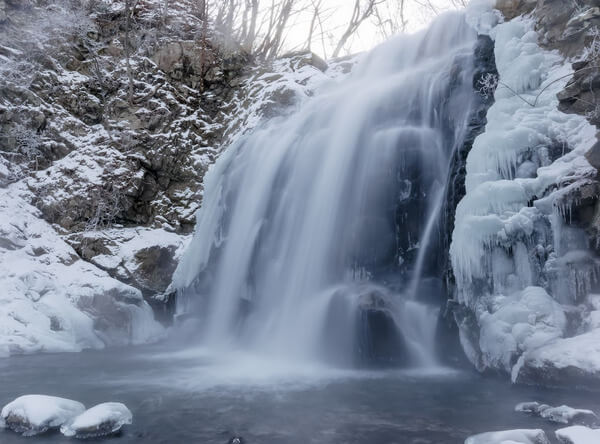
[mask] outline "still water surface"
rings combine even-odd
[[[588,393],[512,386],[507,381],[485,378],[470,371],[429,370],[370,372],[343,371],[263,359],[241,353],[217,356],[203,349],[176,349],[158,346],[67,354],[49,354],[0,359],[0,404],[4,405],[17,396],[30,393],[47,394],[77,399],[89,407],[99,402],[120,401],[128,405],[134,415],[134,423],[119,436],[103,442],[112,443],[183,443],[226,444],[233,435],[243,436],[247,444],[425,444],[462,443],[467,436],[479,432],[512,428],[544,428],[550,432],[554,429],[543,421],[513,411],[515,404],[522,401],[537,400],[553,405],[567,404],[600,412],[600,399]],[[74,443],[58,433],[25,438],[7,431],[0,431],[0,444],[43,443]]]

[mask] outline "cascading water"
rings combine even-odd
[[[436,290],[442,274],[439,265],[441,217],[452,152],[463,143],[473,100],[473,52],[477,37],[460,13],[443,14],[426,32],[396,38],[370,52],[345,81],[307,100],[296,113],[251,134],[230,146],[206,175],[205,195],[193,241],[176,272],[174,283],[179,290],[178,310],[197,317],[200,338],[213,347],[244,347],[263,352],[306,359],[328,359],[344,365],[380,363],[384,364],[435,365],[434,341],[438,307],[422,303],[423,297]]]

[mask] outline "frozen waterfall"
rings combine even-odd
[[[206,176],[204,201],[198,215],[195,236],[175,275],[174,285],[178,288],[178,312],[194,325],[194,340],[220,349],[240,347],[278,356],[327,361],[347,366],[376,364],[422,366],[435,365],[435,331],[440,303],[431,304],[442,290],[440,260],[443,231],[442,218],[452,155],[463,143],[475,95],[473,88],[473,52],[478,37],[459,12],[441,15],[426,32],[394,38],[365,56],[349,78],[306,99],[295,113],[242,138],[227,149]]]

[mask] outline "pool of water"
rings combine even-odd
[[[0,405],[22,394],[46,394],[67,397],[81,401],[89,407],[103,401],[121,401],[128,405],[134,415],[134,423],[108,442],[179,443],[226,444],[233,435],[242,436],[247,444],[423,444],[462,443],[466,437],[479,432],[512,428],[544,428],[549,431],[555,429],[545,422],[513,411],[515,404],[522,401],[537,400],[553,405],[565,404],[600,411],[600,399],[588,393],[513,386],[508,381],[483,377],[473,372],[444,369],[367,372],[338,370],[289,362],[280,362],[240,353],[215,355],[204,349],[176,349],[164,345],[104,351],[92,351],[73,354],[48,354],[0,359]],[[11,432],[0,430],[0,442],[4,444],[41,443],[74,443],[57,433],[25,438]]]

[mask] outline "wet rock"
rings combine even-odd
[[[400,329],[394,318],[389,300],[383,291],[376,289],[369,289],[358,296],[356,347],[357,360],[364,365],[387,366],[400,366],[409,364],[408,350]]]
[[[495,7],[502,12],[506,20],[510,20],[520,15],[530,12],[535,8],[537,4],[537,0],[497,0]]]

